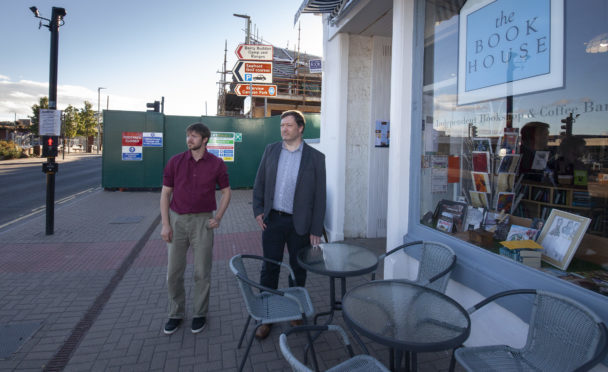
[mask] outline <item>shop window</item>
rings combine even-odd
[[[608,179],[608,2],[601,0],[535,0],[533,4],[526,0],[426,0],[424,42],[421,176],[420,218],[421,224],[543,270],[604,294],[608,293]],[[501,241],[518,240],[517,249],[508,249]],[[542,251],[535,249],[534,241],[543,247]]]

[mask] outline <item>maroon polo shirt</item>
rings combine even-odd
[[[216,184],[221,189],[229,187],[229,179],[226,166],[223,160],[205,150],[203,157],[197,161],[192,157],[190,150],[189,150],[171,157],[164,170],[163,185],[173,188],[173,195],[170,205],[171,210],[179,214],[183,214],[211,212],[217,209],[215,196]]]

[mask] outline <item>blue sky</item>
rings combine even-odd
[[[249,15],[252,21],[252,33],[277,46],[294,48],[298,41],[298,25],[294,26],[294,15],[303,0],[260,0],[256,1],[236,0],[215,1],[191,0],[162,1],[110,0],[97,1],[75,0],[54,1],[44,0],[2,0],[0,4],[0,12],[3,16],[0,31],[0,121],[27,117],[41,96],[48,96],[50,32],[46,27],[38,28],[39,21],[29,10],[29,6],[37,6],[42,17],[50,18],[52,6],[65,7],[67,14],[59,33],[58,108],[62,109],[69,104],[80,108],[87,99],[97,110],[97,87],[107,87],[101,93],[101,106],[105,107],[109,95],[109,109],[145,111],[145,103],[165,97],[165,113],[171,115],[205,115],[216,115],[219,74],[224,58],[224,46],[227,41],[228,70],[236,63],[234,49],[245,40],[245,19],[234,17],[233,13]],[[300,18],[300,51],[322,56],[322,21],[320,16],[304,13]]]

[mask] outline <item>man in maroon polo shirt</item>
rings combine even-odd
[[[206,146],[211,134],[208,128],[203,123],[195,123],[186,128],[188,151],[173,156],[165,166],[160,202],[162,225],[161,235],[168,247],[168,264],[167,281],[169,298],[168,311],[168,320],[164,328],[164,334],[172,334],[177,330],[185,316],[185,300],[184,277],[187,250],[191,245],[194,255],[194,304],[192,326],[192,333],[199,333],[205,328],[209,301],[213,242],[213,229],[218,228],[229,203],[231,196],[227,167],[222,160],[207,151]],[[216,209],[215,187],[218,185],[221,192],[220,204],[214,217],[213,213]]]

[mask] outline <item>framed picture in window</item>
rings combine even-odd
[[[546,168],[550,153],[549,151],[535,151],[534,159],[532,164],[531,169],[538,170],[543,170]]]
[[[443,199],[438,203],[435,211],[434,216],[438,220],[442,219],[443,216],[449,216],[452,220],[453,226],[457,232],[465,231],[464,221],[465,221],[467,209],[468,205],[466,203]],[[443,224],[442,228],[447,227],[447,224]]]
[[[453,219],[446,214],[448,213],[444,214],[438,219],[436,227],[437,229],[446,233],[451,233],[453,228]]]
[[[544,225],[537,242],[545,249],[542,255],[543,261],[555,266],[562,270],[566,270],[572,259],[591,221],[589,218],[584,217],[556,209],[552,209],[548,219]]]

